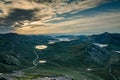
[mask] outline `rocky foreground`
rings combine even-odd
[[[9,73],[9,74],[7,73],[5,74],[4,73],[0,73],[0,80],[23,80],[24,77],[26,77],[26,75],[24,74],[24,72],[14,72],[14,73]],[[27,80],[74,80],[74,79],[68,76],[46,76],[46,77],[42,77],[41,76],[33,79],[29,79],[29,78]],[[26,80],[26,79],[25,80]]]

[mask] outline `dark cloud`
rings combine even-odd
[[[32,19],[34,15],[35,10],[27,10],[19,9],[15,9],[9,14],[10,15],[6,17],[5,20],[14,21],[28,20],[32,20]]]
[[[3,2],[5,4],[12,4],[12,1],[0,0],[0,2]]]
[[[30,0],[28,1],[33,1],[38,3],[42,3],[46,2],[51,3],[55,1],[56,0]]]
[[[1,11],[0,9],[0,13],[3,13],[2,9]]]
[[[34,14],[35,16],[34,12],[37,10],[30,10],[18,9],[14,9],[9,15],[3,18],[0,18],[0,26],[9,27],[15,23],[16,22],[27,20],[31,21],[32,20],[34,19]]]

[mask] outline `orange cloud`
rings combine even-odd
[[[73,17],[72,21],[71,18],[69,21],[69,19],[66,21],[58,23],[49,23],[46,21],[47,22],[38,21],[32,22],[20,28],[18,28],[14,31],[21,34],[49,34],[58,33],[62,33],[66,34],[73,33],[85,32],[94,30],[97,31],[111,28],[118,27],[120,25],[119,20],[120,22],[119,16],[120,18],[119,12],[114,12],[116,13],[102,13],[99,15],[97,15],[93,17],[86,17],[75,19]]]

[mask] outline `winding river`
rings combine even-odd
[[[32,61],[33,65],[32,67],[29,67],[22,70],[20,70],[18,71],[22,71],[29,70],[34,68],[38,65],[37,61],[39,58],[39,56],[36,51],[33,51],[33,52],[36,56],[36,58]]]

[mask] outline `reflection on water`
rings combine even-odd
[[[43,64],[47,62],[46,60],[38,60],[40,61],[38,62]]]
[[[45,45],[38,45],[34,48],[39,49],[46,49],[48,47]]]

